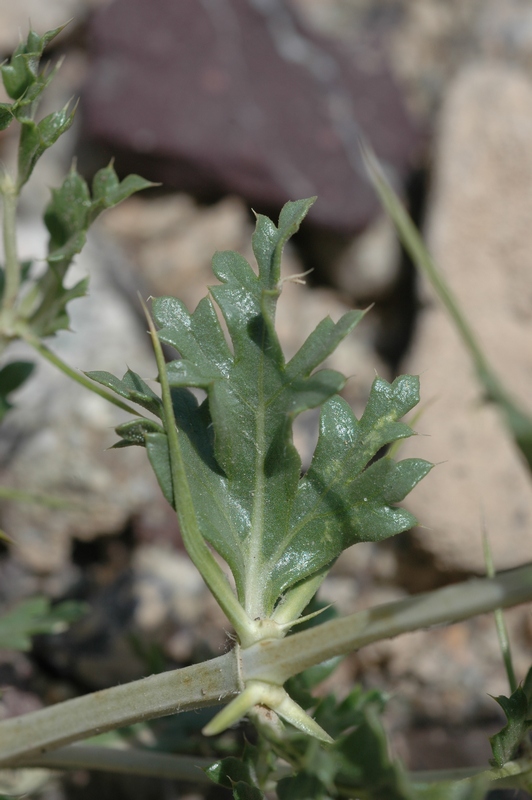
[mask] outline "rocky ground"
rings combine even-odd
[[[353,155],[357,101],[372,120],[371,136],[419,222],[423,221],[429,244],[498,371],[525,407],[531,406],[532,366],[529,343],[532,320],[531,242],[532,192],[532,10],[525,0],[293,0],[293,18],[280,1],[264,5],[260,23],[283,33],[288,50],[276,52],[280,64],[294,61],[293,46],[309,74],[316,63],[333,65],[334,79],[317,78],[316,136],[304,138],[309,174],[285,141],[291,132],[269,116],[278,102],[268,83],[268,106],[248,97],[243,106],[222,52],[230,35],[217,20],[221,58],[202,74],[203,62],[190,64],[190,76],[202,75],[202,90],[234,108],[235,118],[249,107],[267,122],[270,150],[262,161],[244,138],[232,150],[229,132],[218,150],[202,135],[161,141],[142,127],[130,138],[132,104],[119,105],[126,92],[111,85],[119,64],[146,58],[144,43],[120,56],[124,45],[102,26],[125,4],[103,0],[0,0],[0,52],[8,56],[29,19],[39,32],[75,17],[54,51],[67,56],[49,106],[82,92],[79,120],[60,146],[44,158],[21,208],[20,244],[24,256],[43,253],[44,231],[37,217],[50,185],[57,185],[75,152],[88,173],[115,147],[119,164],[164,181],[166,190],[132,199],[108,214],[95,231],[75,270],[91,275],[91,297],[73,305],[73,333],[60,334],[51,344],[73,367],[122,373],[128,366],[149,377],[154,370],[136,295],[177,294],[193,307],[210,281],[210,258],[216,249],[235,249],[250,257],[251,205],[267,212],[276,210],[284,187],[321,188],[324,212],[309,220],[308,233],[287,250],[285,274],[315,269],[305,288],[288,284],[278,317],[284,349],[292,353],[323,315],[339,316],[347,308],[375,303],[374,310],[330,364],[351,376],[345,395],[359,412],[376,372],[389,379],[400,371],[422,374],[424,412],[416,427],[422,435],[404,445],[404,454],[426,457],[439,465],[407,501],[423,526],[384,545],[359,544],[337,562],[321,593],[344,613],[483,572],[481,530],[488,532],[497,569],[532,560],[532,495],[530,478],[494,411],[485,405],[466,356],[431,290],[415,279],[385,219],[367,191]],[[85,691],[140,677],[158,664],[178,665],[221,652],[227,645],[224,620],[181,548],[176,522],[162,499],[142,451],[107,451],[122,415],[42,364],[0,432],[1,483],[61,495],[75,504],[64,511],[2,503],[0,525],[17,543],[0,557],[0,602],[4,608],[36,592],[87,599],[91,614],[59,640],[40,640],[32,656],[1,655],[0,670],[4,714],[17,713]],[[489,755],[486,737],[501,721],[492,696],[507,691],[492,618],[484,617],[448,629],[421,632],[367,648],[343,663],[334,681],[340,693],[355,679],[393,692],[388,721],[398,752],[415,769],[483,764]],[[523,678],[532,655],[532,624],[529,607],[507,613],[518,677]],[[316,419],[310,415],[294,431],[305,464],[310,462]],[[253,0],[228,2],[237,23],[259,13]],[[67,792],[82,795],[88,776],[72,776]],[[0,157],[9,162],[14,141],[3,134]],[[339,204],[352,210],[335,225],[330,215]],[[330,158],[330,175],[319,166]],[[127,122],[111,126],[112,115]]]

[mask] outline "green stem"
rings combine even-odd
[[[13,308],[18,296],[20,285],[20,266],[17,254],[16,231],[16,217],[18,198],[16,188],[9,176],[4,175],[1,184],[1,190],[3,197],[3,231],[5,262],[5,282],[2,306],[5,311],[9,311]]]
[[[149,326],[158,370],[163,408],[163,421],[168,440],[174,492],[174,501],[184,543],[188,554],[202,576],[213,595],[233,626],[241,643],[245,645],[256,627],[238,601],[225,574],[217,562],[202,536],[197,519],[180,445],[170,389],[168,381],[164,356],[157,332],[147,308],[143,303]]]
[[[71,379],[121,409],[136,416],[141,416],[140,412],[133,407],[118,398],[103,387],[93,382],[82,373],[73,369],[67,364],[56,354],[49,349],[45,344],[35,337],[30,334],[25,334],[23,337],[26,342],[35,349],[38,353],[55,366]]]
[[[501,608],[495,608],[494,613],[497,635],[508,679],[511,695],[517,690],[517,683],[513,663],[508,635],[503,612]],[[490,544],[485,528],[483,531],[483,544],[484,556],[486,567],[486,573],[489,578],[495,577],[495,571]]]

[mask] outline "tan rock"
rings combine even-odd
[[[26,37],[30,22],[33,29],[40,34],[58,27],[73,18],[81,18],[90,10],[109,1],[104,0],[0,0],[0,50],[3,55],[9,54],[18,45],[20,36]]]
[[[117,238],[141,276],[143,282],[154,296],[171,295],[181,298],[189,309],[193,309],[205,294],[207,286],[216,283],[211,267],[212,256],[216,250],[237,250],[250,257],[250,242],[253,225],[244,204],[235,197],[229,197],[210,207],[199,207],[189,195],[178,194],[161,198],[149,199],[133,197],[116,209],[102,221],[107,230]]]
[[[0,457],[3,483],[20,491],[53,496],[66,502],[64,507],[53,507],[35,503],[7,502],[2,504],[2,526],[15,540],[14,557],[28,569],[42,576],[60,571],[68,561],[72,538],[90,539],[97,535],[121,532],[134,516],[151,508],[157,509],[163,501],[157,484],[143,449],[134,447],[127,450],[106,450],[117,440],[112,428],[131,416],[67,378],[57,369],[17,342],[10,351],[11,359],[22,358],[37,362],[36,371],[13,399],[16,405],[3,425],[0,440]],[[113,285],[109,255],[103,243],[92,238],[72,269],[72,281],[90,273],[90,297],[73,302],[70,309],[73,333],[61,331],[48,346],[75,370],[107,370],[121,377],[129,366],[149,380],[156,372],[145,328]],[[29,222],[20,229],[22,256],[42,252],[44,235],[41,224]]]
[[[451,87],[441,120],[428,238],[430,248],[460,302],[494,368],[523,405],[531,409],[532,379],[532,282],[531,277],[532,255],[532,81],[522,72],[494,63],[481,63],[464,70]],[[429,438],[411,440],[404,446],[403,454],[422,456],[440,464],[415,491],[409,504],[426,529],[418,531],[419,544],[432,552],[444,569],[484,571],[480,532],[485,524],[490,539],[496,567],[502,570],[532,558],[532,487],[530,475],[508,435],[495,408],[484,405],[473,368],[449,320],[428,289],[424,291],[429,301],[420,321],[413,350],[404,366],[405,371],[421,374],[424,415],[415,427]]]

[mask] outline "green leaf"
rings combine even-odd
[[[191,315],[180,300],[166,296],[152,301],[160,341],[175,348],[180,358],[166,365],[180,450],[200,534],[226,560],[234,575],[239,600],[250,618],[270,616],[283,593],[328,567],[346,547],[360,541],[378,541],[411,527],[417,521],[410,513],[396,506],[432,466],[416,458],[397,463],[388,457],[372,463],[383,447],[414,432],[400,420],[418,401],[418,378],[405,375],[390,384],[378,378],[374,383],[366,411],[359,422],[338,394],[346,382],[341,374],[318,367],[359,322],[366,312],[350,311],[337,322],[325,318],[287,364],[275,330],[276,304],[281,291],[280,264],[282,249],[290,235],[297,230],[313,199],[286,204],[281,213],[278,228],[264,216],[258,216],[253,246],[258,265],[258,275],[240,254],[222,251],[213,257],[213,272],[222,284],[213,287]],[[139,426],[128,440],[128,428],[119,446],[143,442],[166,499],[175,504],[167,434]],[[308,474],[301,479],[301,462],[292,440],[292,424],[298,413],[323,405],[318,445]],[[107,373],[88,373],[91,378],[162,417],[160,402]],[[93,187],[93,196],[113,195],[118,185],[112,172],[103,173]],[[213,303],[222,311],[229,335],[227,342]],[[207,397],[201,403],[191,389],[204,389]]]
[[[92,221],[105,209],[110,208],[115,206],[135,193],[144,189],[150,188],[159,185],[146,180],[135,174],[129,175],[120,182],[112,164],[98,171],[94,177],[92,187],[93,202],[90,214],[90,220]]]
[[[49,599],[42,597],[35,597],[21,602],[13,609],[0,617],[0,648],[5,649],[28,651],[31,647],[31,637],[37,634],[52,633],[64,630],[65,626],[76,620],[86,612],[84,604],[73,601],[67,601],[51,607]]]
[[[18,157],[18,189],[20,190],[29,178],[38,160],[45,150],[52,146],[63,133],[72,125],[76,109],[69,111],[69,103],[64,108],[50,114],[37,123],[30,119],[21,119],[21,132]]]
[[[0,131],[4,130],[10,125],[14,118],[12,109],[12,105],[8,103],[0,103]]]
[[[166,434],[152,433],[148,433],[145,437],[145,444],[149,460],[165,498],[173,507],[174,504],[174,491],[169,446]]]
[[[65,287],[62,280],[63,274],[50,266],[36,284],[36,288],[39,299],[38,307],[28,317],[27,322],[33,333],[40,338],[51,335],[62,329],[69,329],[69,317],[65,307],[71,300],[87,296],[89,281],[86,277],[70,288]]]
[[[28,57],[25,44],[21,43],[14,52],[9,64],[3,65],[0,68],[5,89],[8,95],[13,99],[19,98],[34,81],[36,77],[34,70],[32,70],[32,62]]]
[[[0,71],[7,94],[13,99],[17,100],[23,97],[38,80],[40,60],[45,47],[64,29],[65,24],[48,32],[41,36],[30,30],[26,41],[19,44],[12,56],[9,63],[1,66]]]
[[[60,188],[52,190],[52,198],[45,211],[44,220],[50,234],[49,253],[53,254],[67,246],[70,242],[86,232],[88,225],[88,214],[92,203],[88,186],[73,165]],[[72,256],[80,250],[76,249],[72,252]]]
[[[64,284],[65,275],[73,259],[85,245],[88,228],[101,211],[114,205],[134,192],[152,185],[137,176],[129,176],[120,183],[111,166],[99,171],[94,180],[92,197],[86,182],[73,164],[61,187],[52,190],[52,198],[45,211],[44,220],[50,235],[47,260],[48,268],[35,284],[32,292],[22,310],[27,323],[34,334],[41,338],[50,335],[61,329],[69,329],[69,320],[66,307],[70,300],[83,296],[87,293],[88,281],[84,279],[71,288],[66,288]],[[30,119],[23,122],[23,141],[21,145],[21,158],[24,163],[26,172],[31,170],[42,149],[42,127],[45,120],[37,125]],[[46,146],[70,124],[72,115],[65,119],[63,127],[50,124],[48,133],[52,132],[46,142]]]
[[[4,418],[5,414],[14,406],[9,402],[8,396],[25,382],[32,373],[35,366],[33,362],[23,361],[14,361],[6,365],[0,369],[0,421]]]
[[[268,219],[259,215],[253,245],[259,268],[258,276],[240,255],[230,252],[216,253],[212,269],[222,285],[210,289],[225,319],[233,348],[227,344],[211,300],[205,297],[192,314],[175,298],[160,298],[152,303],[161,341],[176,348],[182,358],[167,365],[169,384],[181,393],[175,412],[199,525],[204,537],[227,561],[235,577],[239,598],[252,617],[269,615],[283,591],[333,561],[344,548],[357,541],[378,540],[413,526],[415,519],[407,512],[393,507],[431,467],[415,459],[398,465],[389,460],[367,467],[380,448],[398,438],[412,435],[411,429],[398,421],[418,400],[418,379],[405,377],[390,385],[379,379],[375,382],[367,411],[358,424],[346,403],[335,396],[345,383],[344,377],[330,370],[314,371],[361,319],[364,312],[351,311],[337,323],[324,319],[290,362],[286,363],[274,327],[276,301],[280,294],[280,261],[283,244],[299,225],[312,201],[289,202],[282,211],[278,228]],[[325,404],[318,447],[309,474],[300,481],[301,462],[292,442],[292,422],[299,412]],[[186,387],[203,388],[209,399],[199,406]]]
[[[84,373],[91,379],[107,388],[111,389],[124,398],[140,405],[157,416],[161,416],[161,401],[157,394],[135,372],[128,370],[121,380],[107,372],[101,371],[95,371]]]
[[[321,781],[313,774],[303,771],[292,777],[282,778],[277,785],[277,793],[279,800],[328,800],[331,796]]]
[[[239,781],[233,785],[233,794],[234,800],[266,800],[266,795],[263,794],[261,790],[256,787],[252,786],[241,781]]]
[[[398,760],[391,759],[388,750],[387,738],[377,711],[373,706],[367,706],[364,712],[364,720],[356,729],[333,745],[333,750],[341,765],[338,780],[341,784],[344,778],[348,784],[363,787],[365,794],[369,794],[373,800],[413,800],[413,794],[401,764]]]
[[[241,759],[234,757],[227,757],[215,763],[205,771],[214,783],[233,790],[233,797],[237,800],[264,800],[265,796],[257,785],[257,780],[253,763],[249,757],[245,757]]]
[[[493,755],[491,762],[495,767],[501,768],[507,762],[513,759],[517,754],[520,747],[532,726],[532,707],[531,699],[522,687],[518,687],[516,691],[509,697],[501,696],[494,698],[501,707],[507,719],[507,723],[501,731],[489,738]]]

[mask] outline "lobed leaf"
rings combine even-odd
[[[398,420],[418,402],[418,379],[405,377],[390,385],[379,379],[375,382],[368,407],[359,424],[345,402],[335,396],[346,380],[336,372],[316,369],[361,319],[364,312],[349,312],[337,323],[324,319],[291,360],[286,364],[274,327],[276,302],[280,293],[280,262],[282,247],[309,208],[310,200],[286,205],[277,229],[269,219],[259,216],[252,244],[260,270],[257,276],[241,255],[228,252],[216,253],[212,268],[221,285],[210,290],[225,319],[233,348],[228,347],[210,297],[202,300],[193,315],[174,297],[154,300],[153,311],[162,341],[174,347],[182,358],[167,365],[168,382],[175,388],[195,387],[205,389],[209,398],[201,407],[190,397],[176,416],[202,534],[231,565],[241,600],[258,615],[271,612],[282,592],[335,559],[344,548],[357,541],[381,539],[411,527],[416,521],[410,513],[393,507],[431,468],[426,462],[411,460],[398,465],[388,459],[366,468],[382,446],[413,432]],[[300,460],[291,440],[292,420],[304,410],[324,405],[320,438],[310,473],[300,482]]]
[[[28,180],[38,160],[45,150],[52,146],[57,140],[73,124],[75,109],[69,112],[67,104],[63,109],[53,112],[42,119],[38,124],[28,118],[21,118],[21,131],[18,155],[18,189],[20,190]]]
[[[44,48],[66,27],[63,25],[40,36],[33,30],[29,31],[26,42],[21,42],[14,52],[8,64],[0,65],[0,72],[5,89],[9,97],[15,100],[20,100],[26,95],[33,85],[39,81],[39,67]]]
[[[276,304],[281,291],[280,264],[283,245],[297,229],[313,199],[286,204],[281,213],[278,226],[259,214],[253,241],[258,273],[236,252],[218,252],[213,259],[213,272],[220,281],[190,314],[182,302],[170,296],[154,300],[152,309],[160,341],[176,349],[180,357],[165,366],[178,430],[178,439],[199,530],[208,543],[226,560],[234,576],[239,600],[251,618],[269,616],[285,591],[331,564],[345,548],[359,541],[377,541],[412,527],[417,520],[407,511],[396,506],[432,466],[416,458],[397,463],[388,457],[372,463],[384,446],[413,433],[401,419],[419,400],[418,378],[403,375],[391,384],[377,377],[363,416],[357,421],[347,403],[337,396],[346,379],[337,372],[318,367],[365,315],[363,311],[350,311],[339,321],[323,320],[287,364],[275,330]],[[153,467],[166,498],[175,505],[168,443],[165,433],[135,427],[134,443],[126,429],[121,446],[144,441]],[[319,440],[308,475],[301,477],[301,462],[292,440],[292,424],[298,413],[322,406]],[[124,382],[101,372],[89,375],[128,399],[135,399]],[[229,341],[222,330],[214,305],[218,305],[226,324]],[[116,189],[113,177],[102,176],[101,183]],[[204,389],[207,398],[200,402],[191,390]]]
[[[515,757],[532,727],[532,694],[530,690],[532,681],[532,669],[531,667],[524,685],[517,688],[509,697],[501,696],[494,698],[501,707],[507,719],[507,723],[502,730],[489,738],[493,754],[492,763],[495,767],[501,768],[506,763]]]
[[[151,183],[135,175],[128,176],[121,183],[111,165],[98,171],[94,179],[92,195],[86,182],[73,165],[60,188],[52,190],[52,198],[45,211],[44,220],[50,235],[47,260],[49,266],[36,283],[21,310],[30,329],[39,337],[52,335],[61,329],[69,329],[69,320],[66,308],[70,300],[86,295],[89,281],[84,279],[71,288],[64,287],[64,278],[73,259],[85,245],[88,228],[102,211],[115,205],[136,191],[149,187]],[[44,146],[48,146],[71,124],[73,113],[68,116],[64,110],[47,118],[37,125],[30,119],[23,121],[20,153],[19,157],[22,182],[28,177]]]

